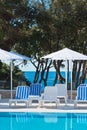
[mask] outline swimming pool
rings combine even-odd
[[[87,128],[87,113],[77,113],[79,114],[75,113],[32,113],[16,112],[10,112],[12,113],[6,112],[0,112],[0,130],[48,130],[46,129],[51,130],[86,130]]]

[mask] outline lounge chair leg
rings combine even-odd
[[[15,100],[14,104],[16,107],[17,102]]]
[[[56,109],[58,105],[59,105],[60,101],[61,100],[57,99],[56,104]]]
[[[29,101],[27,101],[26,103],[27,109],[29,106]]]
[[[77,106],[77,101],[74,101],[74,108],[78,107]]]
[[[65,105],[67,105],[67,99],[65,97]]]
[[[29,100],[28,104],[28,108],[30,106],[32,106],[32,100]]]
[[[58,105],[57,106],[57,101],[56,104],[56,109]]]
[[[43,106],[43,101],[41,99],[39,102],[39,107]]]
[[[28,109],[28,101],[26,101],[25,104]]]
[[[9,103],[9,107],[11,107],[12,102],[10,100]]]

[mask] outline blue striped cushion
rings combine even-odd
[[[86,84],[85,89],[84,100],[87,100],[87,86]]]
[[[36,95],[41,96],[41,84],[31,84],[30,87],[30,94],[28,95]]]
[[[87,89],[86,84],[80,84],[77,89],[77,99],[80,100],[87,100]]]
[[[18,86],[16,90],[16,99],[27,99],[29,94],[29,87],[27,86]]]

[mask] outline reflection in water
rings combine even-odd
[[[27,113],[17,113],[16,116],[16,120],[18,123],[22,123],[27,122],[28,118]]]
[[[83,113],[79,113],[74,115],[77,117],[77,123],[82,124],[83,124],[87,123],[87,114]]]
[[[51,113],[13,113],[9,114],[11,115],[11,130],[15,130],[16,127],[16,130],[19,129],[21,129],[22,130],[23,127],[23,130],[34,130],[36,129],[41,130],[49,129],[54,130],[59,129],[63,130],[67,130],[67,113],[60,113],[62,114],[54,113],[55,114]]]
[[[45,115],[44,116],[44,121],[47,123],[57,123],[58,119],[57,115],[47,114]]]
[[[86,130],[87,128],[87,113],[70,113],[72,114],[68,114],[67,119],[68,119],[67,122],[67,126],[69,123],[69,117],[70,115],[70,129],[73,130],[77,130],[75,129],[82,130]],[[69,130],[69,128],[67,129],[68,130]]]
[[[18,113],[14,112],[16,113],[5,113],[1,114],[0,112],[0,130],[44,130],[48,129],[53,130],[77,130],[75,129],[82,130],[86,130],[87,128],[87,115],[85,112],[84,114],[80,113],[76,114],[78,113],[25,113],[27,112],[23,113],[19,112]]]

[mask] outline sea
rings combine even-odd
[[[56,76],[56,72],[54,71],[50,71],[48,76],[47,85],[48,86],[53,86],[55,77]],[[33,83],[35,74],[35,71],[26,71],[25,70],[24,75],[29,82],[30,80],[30,83]],[[71,82],[71,73],[69,72],[68,84],[69,83]],[[61,75],[65,78],[65,71],[61,71]],[[44,85],[42,81],[42,90],[43,90],[45,86]],[[86,76],[85,83],[87,83],[87,74]],[[59,83],[58,79],[57,82],[58,83]],[[40,77],[39,78],[40,80]],[[39,80],[38,81],[39,83]]]

